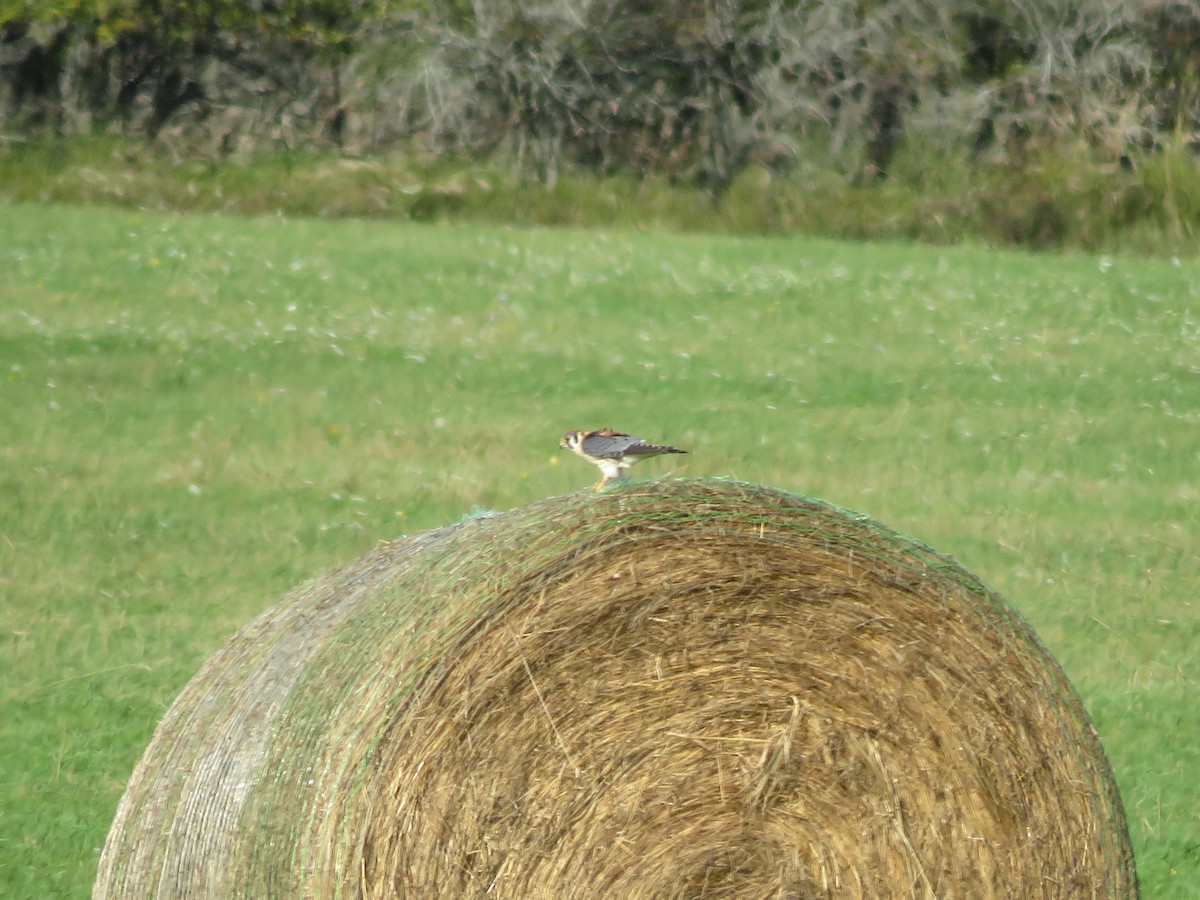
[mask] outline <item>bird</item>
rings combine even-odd
[[[606,428],[594,430],[572,430],[564,434],[559,445],[561,449],[568,449],[598,467],[603,477],[594,489],[599,490],[614,481],[626,478],[625,471],[641,460],[664,454],[682,454],[688,452],[672,446],[651,444],[638,437]]]

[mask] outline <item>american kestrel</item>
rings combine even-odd
[[[650,444],[637,437],[605,428],[591,431],[575,430],[567,432],[560,441],[560,448],[569,450],[598,467],[603,477],[595,489],[599,490],[614,480],[620,480],[626,477],[623,472],[641,460],[664,454],[680,454],[688,452],[671,446]]]

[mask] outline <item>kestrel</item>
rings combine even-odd
[[[560,441],[560,448],[569,450],[598,467],[603,476],[596,489],[601,489],[611,482],[627,477],[623,472],[641,460],[664,454],[680,454],[688,452],[671,446],[650,444],[637,437],[606,428],[592,431],[574,430],[567,432]]]

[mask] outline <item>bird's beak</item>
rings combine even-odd
[[[565,437],[560,440],[559,449],[569,449],[569,444],[568,440]]]

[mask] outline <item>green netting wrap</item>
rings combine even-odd
[[[946,557],[858,515],[778,490],[719,480],[668,480],[558,497],[380,546],[360,560],[297,589],[237,634],[196,676],[169,710],[127,787],[101,858],[95,898],[264,897],[1133,897],[1138,889],[1122,808],[1103,752],[1075,691],[1025,623],[996,595]]]

